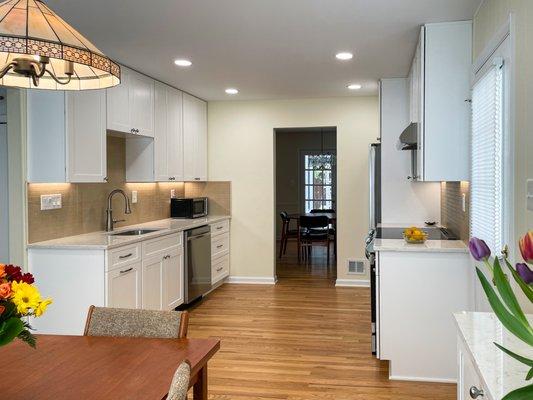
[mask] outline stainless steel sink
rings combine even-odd
[[[110,235],[112,236],[139,236],[151,233],[156,232],[159,230],[157,229],[133,229],[135,230],[130,230],[114,233]]]

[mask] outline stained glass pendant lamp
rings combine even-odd
[[[120,67],[106,56],[89,41],[56,14],[40,0],[7,0],[0,3],[0,85],[12,87],[60,90],[80,90],[108,88],[120,84]]]

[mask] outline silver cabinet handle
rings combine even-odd
[[[470,396],[472,399],[476,399],[479,397],[484,397],[484,392],[482,389],[478,389],[476,386],[472,386],[469,391]]]
[[[196,177],[198,178],[194,178],[194,180],[200,181],[202,179],[200,178]]]
[[[172,257],[170,255],[166,255],[162,258],[165,260],[165,259],[169,259]]]
[[[222,245],[218,245],[217,248],[218,249],[222,248],[224,246]]]
[[[120,274],[124,274],[133,270],[133,267],[131,267],[125,270],[121,270],[120,273]]]
[[[220,226],[216,227],[216,230],[220,230],[223,229],[223,226]]]
[[[217,268],[216,271],[219,272],[223,270],[223,267],[219,267],[221,268]]]
[[[135,133],[135,129],[133,127],[130,131],[131,133]]]
[[[125,259],[130,257],[134,254],[132,253],[130,253],[125,255],[119,256],[119,259]]]

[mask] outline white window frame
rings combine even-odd
[[[324,153],[320,150],[300,150],[300,160],[299,164],[300,174],[300,183],[299,187],[300,195],[300,204],[302,212],[306,212],[306,196],[305,192],[306,180],[305,171],[306,173],[305,164],[305,155],[317,154],[316,155],[323,153],[332,154],[336,156],[336,149],[324,149]],[[336,209],[337,198],[336,187],[337,173],[336,169],[336,165],[332,165],[332,208]]]

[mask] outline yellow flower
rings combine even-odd
[[[24,315],[28,314],[29,309],[36,309],[41,301],[40,293],[37,288],[27,283],[23,282],[18,282],[14,281],[12,284],[12,289],[13,293],[11,298],[14,304],[16,305],[18,313]]]
[[[34,311],[36,317],[40,317],[46,310],[48,306],[49,305],[53,302],[52,301],[51,299],[48,299],[41,301],[35,309]]]

